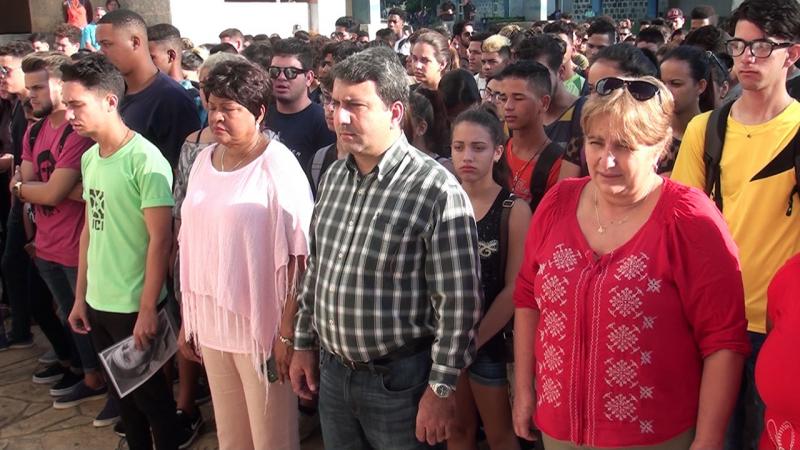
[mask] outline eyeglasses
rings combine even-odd
[[[333,101],[331,93],[326,92],[322,90],[320,99],[323,106],[327,106],[332,105]]]
[[[706,51],[706,55],[722,70],[723,74],[727,74],[730,70],[726,67],[714,53],[710,51]]]
[[[737,57],[743,55],[745,50],[748,46],[750,50],[750,54],[757,58],[768,58],[775,49],[779,49],[791,47],[795,43],[791,42],[785,42],[779,43],[773,42],[767,39],[759,39],[751,41],[736,38],[727,41],[726,46],[729,54],[733,57]]]
[[[298,75],[307,73],[309,70],[292,67],[286,67],[270,66],[268,71],[270,78],[274,79],[278,79],[281,73],[282,72],[287,80],[292,80],[296,79]]]
[[[635,99],[639,101],[647,101],[659,94],[659,90],[658,86],[649,82],[641,80],[625,80],[613,77],[610,77],[599,80],[594,88],[598,95],[603,96],[609,95],[615,90],[625,88],[631,95]]]

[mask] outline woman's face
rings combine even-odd
[[[616,63],[605,59],[601,59],[594,62],[590,67],[587,74],[587,82],[589,85],[590,93],[594,93],[596,83],[603,78],[614,77],[624,77],[624,75]]]
[[[590,175],[601,193],[609,195],[623,195],[639,191],[654,173],[659,157],[663,151],[666,141],[654,146],[648,146],[626,140],[614,131],[622,129],[621,121],[613,118],[606,113],[589,120],[584,141],[586,159]]]
[[[234,144],[251,141],[253,134],[258,132],[258,119],[247,108],[231,99],[223,98],[210,94],[208,101],[208,123],[217,141],[224,145]]]
[[[418,43],[413,46],[411,56],[415,79],[424,86],[436,90],[440,80],[445,67],[438,61],[434,47],[426,43]]]
[[[451,151],[452,161],[457,175],[462,182],[475,182],[491,176],[494,163],[502,157],[503,147],[494,144],[489,129],[479,124],[464,121],[460,123],[453,129]]]
[[[660,67],[661,73],[661,79],[673,95],[675,103],[674,113],[677,115],[687,111],[693,110],[699,107],[699,97],[704,91],[706,87],[706,81],[702,79],[699,83],[693,79],[688,62],[675,59],[670,59],[663,62]]]

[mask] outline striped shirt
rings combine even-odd
[[[318,339],[324,349],[348,360],[366,362],[386,355],[417,338],[433,336],[431,381],[455,386],[459,371],[471,362],[475,354],[474,341],[482,304],[476,226],[469,199],[455,178],[439,164],[416,149],[402,135],[386,152],[374,170],[362,176],[351,156],[335,162],[323,176],[311,226],[308,267],[298,299],[299,307],[294,346],[299,350],[312,349]]]

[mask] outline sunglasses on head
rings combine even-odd
[[[609,95],[615,90],[625,88],[631,95],[635,99],[639,101],[647,101],[659,94],[659,90],[658,86],[647,81],[639,80],[625,80],[614,77],[608,77],[598,81],[595,87],[595,92],[601,96],[605,96]]]
[[[291,80],[296,79],[298,75],[307,73],[308,70],[291,67],[285,67],[271,66],[268,70],[269,77],[276,80],[282,72],[287,80]]]

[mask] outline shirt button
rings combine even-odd
[[[334,322],[331,318],[328,322],[330,326],[334,326]]]
[[[343,252],[340,252],[338,255],[338,259],[342,259],[343,257]]]
[[[358,191],[358,195],[363,195],[364,193],[364,189],[359,189]]]

